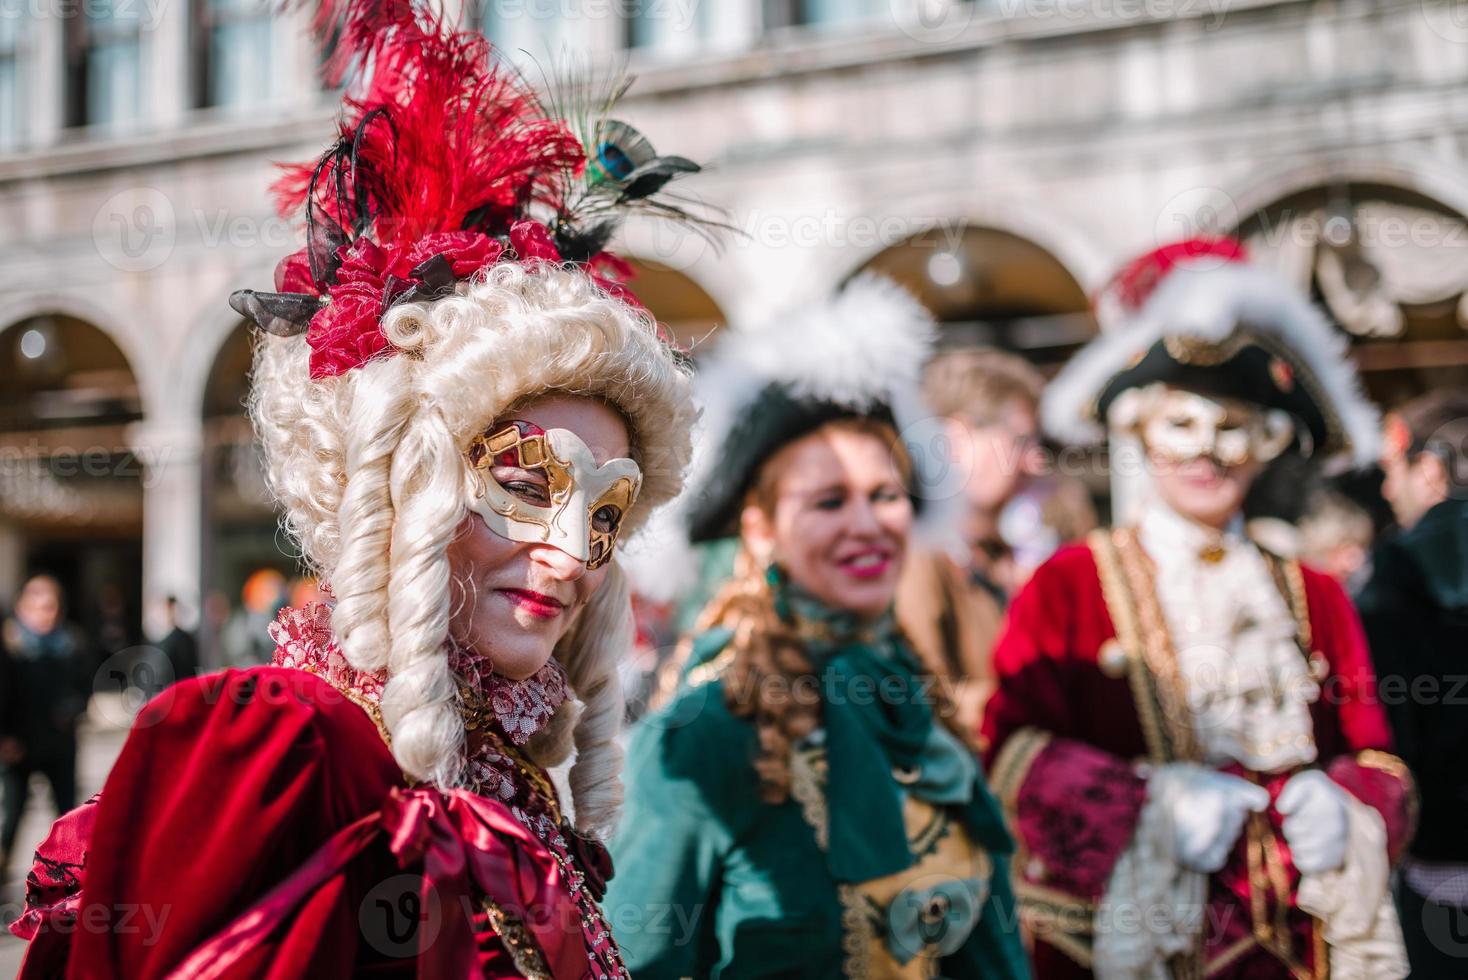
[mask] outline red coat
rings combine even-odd
[[[167,690],[142,711],[100,795],[58,821],[28,881],[27,911],[12,929],[33,942],[20,977],[133,978],[213,976],[273,980],[353,975],[521,977],[511,946],[535,945],[554,977],[592,977],[580,916],[565,891],[566,854],[552,854],[505,804],[463,791],[409,788],[369,714],[317,674],[291,668],[263,667],[185,681]],[[522,924],[491,918],[486,899]]]
[[[1036,971],[1040,978],[1089,977],[1091,909],[1105,889],[1111,870],[1131,839],[1147,790],[1135,761],[1174,762],[1188,723],[1175,709],[1177,684],[1144,653],[1148,596],[1150,579],[1134,573],[1151,565],[1129,532],[1102,532],[1085,544],[1067,546],[1041,567],[1014,600],[993,656],[998,688],[986,708],[981,735],[993,784],[1009,810],[1021,850],[1015,860],[1021,904],[1035,942]],[[1300,620],[1301,640],[1324,659],[1322,694],[1311,710],[1319,765],[1357,797],[1381,811],[1394,857],[1410,835],[1411,777],[1394,757],[1358,616],[1334,580],[1281,558],[1270,560]],[[1280,831],[1281,816],[1271,807],[1266,819],[1246,832],[1223,871],[1211,877],[1204,955],[1211,977],[1290,978],[1282,953],[1308,973],[1325,968],[1311,919],[1292,905],[1298,878]],[[1290,773],[1260,780],[1276,796]],[[1260,846],[1257,852],[1252,885],[1247,840],[1252,836]],[[1277,952],[1266,951],[1255,930],[1266,933]],[[1254,911],[1262,900],[1266,922],[1254,922]],[[1280,869],[1288,888],[1283,897],[1277,884]],[[1119,638],[1115,620],[1126,626]]]

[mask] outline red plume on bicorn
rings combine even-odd
[[[1094,296],[1093,307],[1102,319],[1132,316],[1140,310],[1167,275],[1179,266],[1209,263],[1218,264],[1247,261],[1246,249],[1242,243],[1230,237],[1196,237],[1164,245],[1134,259],[1113,276]]]

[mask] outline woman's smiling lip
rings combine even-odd
[[[886,574],[892,562],[893,555],[889,550],[880,548],[869,548],[837,560],[837,564],[850,576],[862,579],[878,578]]]
[[[537,618],[552,619],[560,615],[564,608],[564,603],[552,596],[526,589],[512,588],[503,588],[496,590],[519,608]]]

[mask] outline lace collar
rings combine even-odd
[[[514,745],[523,746],[543,728],[570,694],[564,670],[556,660],[550,659],[537,673],[522,681],[513,681],[494,672],[488,658],[451,643],[446,647],[451,669],[458,679],[465,704],[466,724],[491,728]],[[379,703],[387,680],[386,671],[360,671],[349,664],[330,630],[331,606],[320,602],[309,602],[302,606],[283,608],[268,632],[276,644],[273,664],[315,673],[367,711],[385,734]]]

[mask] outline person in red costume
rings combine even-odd
[[[1322,460],[1371,460],[1377,415],[1362,396],[1339,335],[1291,285],[1248,263],[1239,244],[1228,240],[1195,240],[1149,253],[1123,271],[1104,294],[1122,310],[1122,320],[1067,365],[1047,392],[1041,411],[1051,434],[1072,441],[1098,438],[1104,430],[1139,441],[1148,484],[1133,519],[1059,551],[1015,599],[994,655],[998,684],[981,728],[993,780],[1018,835],[1017,887],[1041,978],[1386,978],[1406,976],[1406,961],[1388,887],[1389,869],[1411,832],[1412,786],[1406,769],[1394,756],[1358,616],[1336,582],[1253,540],[1241,516],[1245,495],[1260,470],[1291,445]]]
[[[658,189],[694,164],[654,154],[644,138],[598,111],[576,116],[585,133],[548,114],[512,69],[497,67],[482,36],[457,32],[409,2],[325,5],[319,23],[339,41],[330,64],[372,68],[351,82],[338,143],[318,162],[289,170],[279,187],[287,211],[305,210],[308,245],[279,264],[275,293],[238,292],[230,303],[261,328],[249,406],[284,523],[326,588],[327,601],[284,610],[272,628],[274,664],[187,680],[167,689],[143,709],[100,795],[59,820],[37,854],[16,933],[30,941],[23,978],[627,977],[599,902],[611,870],[601,839],[619,813],[622,703],[616,669],[632,645],[628,591],[615,558],[618,541],[680,489],[694,412],[686,363],[621,284],[604,277],[622,266],[602,250],[620,215],[638,207],[665,211]],[[547,774],[575,751],[564,795]]]

